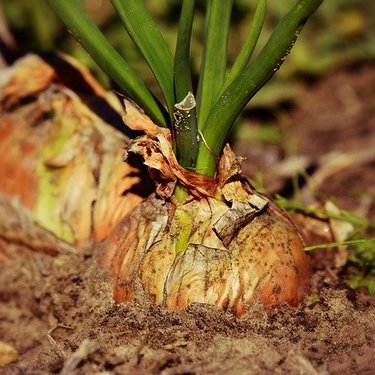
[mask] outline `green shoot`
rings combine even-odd
[[[352,288],[356,288],[363,287],[368,289],[370,293],[375,296],[375,238],[370,238],[365,241],[350,246],[349,259],[346,269],[347,281]]]
[[[173,82],[173,57],[171,52],[154,22],[151,16],[144,7],[143,0],[134,0],[130,1],[116,0],[110,0],[128,33],[141,52],[154,74],[158,82],[164,96],[170,114],[172,114],[175,102]]]
[[[177,151],[176,151],[179,162],[182,166],[188,169],[192,169],[194,165],[198,149],[198,144],[196,114],[196,102],[193,94],[189,91],[185,98],[180,102],[175,105],[174,118],[174,128],[175,142]]]
[[[197,171],[202,174],[213,176],[216,171],[216,166],[217,158],[237,117],[249,101],[276,72],[285,60],[296,40],[300,32],[307,20],[319,7],[323,0],[299,0],[289,13],[282,19],[273,31],[271,36],[261,51],[251,63],[234,79],[232,83],[221,95],[214,105],[207,120],[201,130],[204,136],[205,142],[200,143],[196,166]]]
[[[195,0],[186,0],[182,2],[180,21],[175,55],[173,56],[142,0],[111,0],[127,32],[141,52],[154,74],[164,96],[166,110],[155,98],[145,85],[110,44],[86,14],[79,0],[47,0],[76,38],[94,59],[125,92],[135,100],[158,125],[171,127],[174,149],[179,162],[183,167],[205,175],[214,176],[216,172],[216,164],[229,133],[238,116],[247,103],[276,72],[285,59],[307,19],[317,10],[323,0],[298,0],[293,8],[277,25],[268,41],[258,55],[249,63],[250,58],[258,41],[266,13],[266,0],[259,0],[245,43],[232,67],[227,74],[227,46],[233,0],[208,0],[206,10],[206,28],[205,43],[197,91],[195,94],[192,82],[190,63],[190,46],[195,7]],[[182,196],[180,187],[176,192]]]
[[[197,125],[196,102],[192,93],[193,91],[190,63],[190,44],[192,31],[195,0],[184,0],[182,6],[174,62],[174,82],[176,101],[174,116],[175,122],[173,127],[175,148],[178,160],[181,165],[186,168],[194,168],[198,150],[198,136]]]
[[[176,101],[180,102],[187,96],[188,92],[193,92],[192,77],[190,62],[190,48],[194,14],[195,0],[183,0],[182,5],[175,53],[174,62],[174,82]]]
[[[266,12],[267,4],[267,0],[260,0],[255,12],[253,22],[251,27],[248,33],[244,44],[240,52],[230,70],[225,80],[223,89],[226,89],[233,81],[243,70],[247,66],[251,56],[255,48],[257,43],[264,23]]]
[[[199,81],[197,96],[198,110],[198,128],[201,130],[207,119],[213,105],[219,97],[225,77],[227,62],[227,45],[231,11],[233,0],[210,0],[208,3],[206,27],[206,36],[203,59]]]

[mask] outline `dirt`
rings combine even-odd
[[[98,254],[95,246],[89,246],[79,254],[51,256],[31,252],[21,246],[6,250],[11,259],[1,264],[0,283],[0,340],[13,346],[20,353],[17,361],[0,369],[0,373],[11,374],[221,374],[373,374],[375,370],[375,299],[363,290],[352,290],[340,279],[340,270],[320,267],[315,263],[311,292],[299,307],[280,306],[267,315],[260,306],[254,306],[239,320],[232,314],[207,305],[195,304],[184,310],[168,312],[150,304],[141,296],[132,303],[117,305],[113,303],[110,276],[97,265]],[[374,217],[373,201],[363,199],[374,194],[374,159],[368,156],[359,158],[359,153],[374,149],[374,66],[358,66],[340,71],[312,84],[305,84],[300,98],[289,114],[291,121],[297,125],[288,130],[294,137],[299,153],[307,156],[314,176],[328,164],[321,158],[334,150],[350,152],[356,162],[348,163],[328,171],[320,182],[318,191],[320,196],[332,195],[344,208],[362,210],[368,217]],[[249,146],[237,145],[237,149],[250,150]],[[276,156],[279,162],[284,156],[280,151]],[[284,180],[281,189],[288,184]]]

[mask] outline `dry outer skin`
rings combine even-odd
[[[231,240],[225,247],[215,231],[215,223],[231,209],[224,203],[211,198],[199,201],[196,200],[176,208],[171,204],[165,204],[161,199],[151,198],[141,204],[115,228],[103,245],[103,265],[114,273],[114,297],[117,302],[130,301],[138,292],[138,282],[153,303],[161,304],[170,309],[187,306],[194,302],[204,302],[231,309],[241,316],[248,305],[259,299],[264,306],[279,304],[284,301],[296,305],[305,293],[309,275],[309,262],[307,256],[303,251],[303,243],[290,221],[273,204],[248,222],[238,225]],[[182,232],[178,214],[182,212],[193,219],[187,247],[180,253],[176,252],[177,240]]]
[[[137,169],[122,161],[123,149],[127,141],[126,137],[105,122],[86,106],[78,95],[63,83],[54,68],[35,55],[28,55],[9,68],[0,72],[0,192],[9,197],[18,196],[22,203],[30,209],[35,220],[61,238],[72,243],[82,244],[93,238],[97,240],[104,238],[123,216],[143,199],[129,190],[141,180]],[[107,112],[116,112],[106,101],[104,97],[105,93],[87,72],[83,72],[90,100],[94,98],[106,107]]]
[[[59,238],[41,226],[33,219],[32,214],[26,207],[22,205],[19,199],[15,197],[13,199],[5,198],[0,192],[0,254],[5,258],[11,258],[11,253],[10,249],[11,245],[21,245],[36,251],[42,252],[51,255],[56,255],[59,253],[65,253],[69,254],[77,252],[77,249]],[[2,259],[0,255],[0,261]]]

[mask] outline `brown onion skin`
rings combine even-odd
[[[259,301],[268,311],[274,306],[286,303],[295,306],[301,301],[307,292],[310,274],[310,264],[308,255],[304,251],[304,243],[290,219],[281,209],[271,202],[265,211],[255,217],[251,222],[240,229],[226,249],[218,249],[196,244],[189,244],[184,252],[176,255],[174,251],[174,235],[171,229],[176,207],[172,204],[156,198],[150,198],[138,206],[134,211],[119,224],[103,244],[103,252],[102,265],[111,271],[114,279],[114,300],[120,303],[132,300],[140,286],[143,293],[152,303],[159,304],[169,309],[186,308],[192,303],[206,303],[231,310],[239,317],[245,313],[248,307]],[[145,245],[148,241],[147,235],[159,221],[158,239],[150,246]],[[198,214],[195,218],[198,227],[208,224],[204,220],[200,221]],[[191,203],[198,213],[200,201]]]

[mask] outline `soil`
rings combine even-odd
[[[299,307],[281,306],[266,315],[261,306],[254,306],[239,320],[232,314],[207,305],[195,304],[186,309],[169,312],[150,304],[142,297],[131,303],[117,305],[113,303],[110,276],[97,266],[98,252],[94,246],[88,246],[80,254],[51,256],[32,252],[20,246],[7,250],[12,258],[1,265],[0,282],[0,340],[13,346],[19,353],[18,360],[0,369],[1,374],[230,374],[375,374],[375,299],[363,290],[353,290],[340,280],[340,269],[320,266],[322,255],[315,258],[311,292]],[[375,145],[374,100],[375,66],[365,65],[340,70],[316,82],[304,83],[298,100],[288,111],[288,117],[293,125],[288,128],[288,137],[292,137],[299,155],[303,155],[317,183],[316,193],[321,197],[332,196],[341,207],[357,211],[371,218],[375,217],[373,200],[375,181],[375,159],[371,152]],[[287,154],[270,145],[266,155],[275,155],[272,162],[262,161],[256,153],[260,145],[249,146],[238,142],[236,146],[237,153],[246,153],[248,160],[244,168],[252,174],[254,162],[264,173],[267,180],[276,169],[269,166],[284,162]],[[333,152],[343,152],[351,157],[349,162],[330,165],[326,156]],[[288,177],[275,176],[281,181],[277,186],[278,191],[288,191]]]

